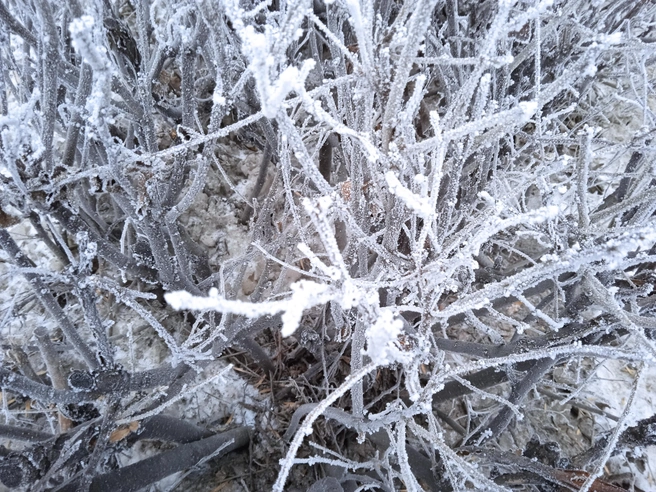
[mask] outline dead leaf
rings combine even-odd
[[[130,434],[134,432],[138,429],[140,425],[138,421],[133,421],[132,423],[126,424],[121,425],[115,430],[110,434],[110,442],[113,443],[120,441],[127,437]]]
[[[589,477],[589,473],[582,470],[554,470],[554,474],[557,479],[573,486],[578,490],[585,482]],[[624,489],[612,484],[603,481],[596,478],[589,489],[590,492],[626,492]]]

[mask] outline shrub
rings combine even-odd
[[[269,379],[271,408],[262,405],[251,442],[252,452],[283,458],[265,467],[259,486],[282,490],[287,485],[320,490],[505,490],[510,487],[526,490],[611,490],[604,468],[612,455],[653,442],[643,415],[644,385],[656,355],[653,283],[656,260],[656,192],[653,162],[654,6],[645,1],[553,0],[282,1],[30,2],[0,2],[0,119],[2,180],[0,245],[4,251],[3,337],[5,354],[0,372],[4,406],[2,483],[32,490],[114,487],[137,469],[140,478],[125,490],[145,486],[181,469],[246,444],[250,438],[243,426],[219,435],[190,424],[179,402],[212,386],[231,369],[216,365],[221,358],[247,366],[255,381]],[[177,449],[120,469],[117,457],[141,437],[181,443]],[[612,397],[585,398],[598,387],[600,366],[628,373],[626,403],[618,412]],[[167,431],[148,433],[163,412],[173,414]],[[135,340],[134,326],[144,326],[141,340]],[[287,445],[274,439],[286,430]],[[313,478],[298,470],[312,466]]]

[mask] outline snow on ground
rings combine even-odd
[[[251,242],[248,226],[239,222],[240,212],[245,206],[245,200],[249,200],[257,177],[261,157],[260,153],[241,149],[233,144],[218,144],[218,159],[211,166],[206,179],[204,190],[198,194],[190,210],[181,216],[180,221],[193,240],[206,249],[211,267],[217,270],[221,263],[239,256],[245,252]],[[222,167],[231,182],[227,181],[218,166]]]
[[[622,415],[629,400],[631,391],[637,372],[637,368],[617,360],[608,360],[596,367],[595,376],[586,387],[583,395],[593,406],[602,402],[609,406],[603,408],[605,412],[618,417]],[[617,475],[628,473],[635,478],[635,486],[643,490],[648,491],[656,489],[656,446],[644,446],[612,457],[607,464],[610,474]],[[633,408],[627,422],[628,426],[635,425],[637,421],[650,417],[656,412],[656,366],[646,366],[643,371],[641,382],[633,402]],[[595,426],[595,434],[606,432],[615,427],[616,422],[603,416],[594,416]]]

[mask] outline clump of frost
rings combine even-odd
[[[109,68],[109,61],[107,57],[105,48],[97,43],[95,36],[96,23],[94,18],[89,15],[85,15],[70,22],[69,30],[71,37],[71,43],[75,49],[95,71],[104,72]]]
[[[390,193],[400,198],[409,209],[418,213],[423,217],[428,218],[434,213],[429,198],[418,196],[408,189],[404,187],[392,170],[385,173],[385,177]]]
[[[381,309],[377,320],[368,327],[366,332],[367,348],[362,353],[366,355],[376,364],[382,366],[400,362],[408,362],[412,354],[401,349],[399,337],[403,335],[403,321],[395,315],[392,310],[386,309]]]
[[[304,311],[316,305],[325,303],[335,296],[328,285],[306,280],[301,280],[290,285],[291,296],[286,300],[251,303],[238,300],[231,300],[221,296],[216,288],[212,288],[207,297],[197,296],[185,291],[170,292],[165,294],[165,299],[174,309],[179,310],[183,309],[201,311],[213,310],[219,312],[236,314],[250,318],[255,318],[282,313],[283,328],[281,332],[284,337],[289,336],[295,332],[299,324]]]

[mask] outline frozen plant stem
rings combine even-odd
[[[577,162],[577,196],[576,200],[577,204],[579,219],[579,226],[581,230],[585,232],[589,228],[590,220],[587,201],[588,191],[588,183],[589,169],[592,159],[592,151],[591,147],[594,130],[586,126],[580,139],[580,145],[579,156]]]
[[[309,412],[300,428],[297,431],[292,441],[285,457],[281,462],[282,466],[277,479],[273,487],[273,492],[283,492],[285,483],[295,459],[297,453],[305,437],[312,433],[312,425],[324,412],[328,408],[334,403],[364,377],[371,372],[376,369],[377,365],[372,362],[349,376],[341,385],[310,412]]]
[[[91,370],[96,369],[99,365],[95,355],[83,340],[70,320],[51,293],[49,289],[40,278],[38,274],[26,272],[23,275],[33,287],[36,295],[46,309],[58,323],[65,335],[77,350]],[[5,229],[0,229],[0,245],[20,269],[32,269],[34,266],[30,259],[25,256],[10,235]]]
[[[424,35],[432,18],[432,13],[438,3],[440,4],[445,0],[419,0],[415,6],[407,26],[407,35],[394,76],[389,97],[385,109],[382,126],[382,150],[387,153],[398,115],[400,111],[403,94],[408,81],[408,77],[420,40]]]
[[[67,383],[62,371],[63,371],[60,359],[56,349],[53,344],[46,329],[43,327],[37,327],[34,332],[40,351],[46,365],[50,379],[55,389],[67,389]]]
[[[241,217],[241,222],[246,223],[250,220],[250,218],[254,211],[253,205],[255,200],[258,198],[265,184],[267,176],[267,172],[272,156],[272,150],[271,145],[267,142],[265,145],[261,159],[256,182],[251,193],[250,199],[247,203]]]
[[[635,399],[642,381],[645,366],[641,363],[634,378],[632,389],[624,410],[617,423],[609,439],[603,454],[595,466],[594,471],[590,473],[586,480],[582,485],[580,489],[581,492],[588,492],[593,485],[596,479],[603,474],[605,465],[612,454],[620,437],[629,424],[629,419],[634,408]]]

